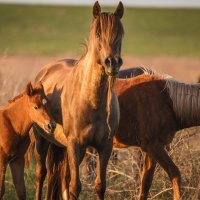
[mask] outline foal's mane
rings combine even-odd
[[[8,100],[8,103],[13,103],[17,100],[21,98],[21,97],[25,95],[25,92],[22,93],[16,96],[12,99]]]
[[[23,92],[13,98],[9,100],[8,99],[8,103],[13,103],[17,100],[24,96],[26,93],[26,91]],[[42,91],[41,88],[34,88],[33,91],[32,95],[35,95],[41,92]]]

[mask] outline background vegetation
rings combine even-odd
[[[91,7],[44,6],[6,5],[0,4],[0,53],[19,54],[43,54],[48,55],[70,53],[80,53],[80,45],[85,42],[88,33],[92,18],[92,14]],[[125,28],[125,35],[123,47],[123,54],[136,55],[159,55],[182,56],[191,56],[200,57],[200,42],[199,38],[200,34],[200,9],[157,9],[135,8],[126,8],[124,16],[122,20]],[[104,8],[103,10],[108,10],[108,8]]]

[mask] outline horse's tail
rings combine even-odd
[[[49,200],[58,200],[62,198],[61,195],[63,193],[62,190],[62,183],[65,182],[66,178],[67,166],[67,156],[66,149],[64,148],[59,147],[55,145],[51,144],[49,147],[49,149],[46,162],[47,166],[48,185],[47,188],[47,194],[46,198]]]
[[[28,149],[26,153],[24,158],[25,162],[25,167],[28,168],[32,159],[33,154],[35,146],[35,137],[33,131],[33,130],[32,128],[29,132],[30,143],[28,147]]]

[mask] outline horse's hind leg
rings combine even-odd
[[[7,166],[6,158],[4,154],[1,150],[1,147],[0,150],[0,199],[2,199],[5,192],[5,187],[4,183],[5,179],[6,166]]]
[[[41,200],[42,198],[42,191],[43,185],[46,175],[47,171],[46,166],[46,158],[48,150],[49,144],[49,142],[37,133],[35,129],[34,128],[34,132],[36,140],[36,144],[34,154],[35,152],[36,164],[36,194],[35,199],[37,200]]]
[[[149,144],[146,147],[146,149],[148,154],[161,165],[161,166],[167,173],[170,178],[171,182],[172,182],[174,195],[174,200],[179,200],[181,199],[180,194],[180,190],[181,178],[179,170],[177,166],[176,166],[168,155],[163,146],[160,142],[156,141]]]
[[[95,182],[95,189],[97,193],[98,197],[97,199],[99,200],[103,200],[106,188],[106,170],[109,159],[112,151],[112,147],[113,145],[112,140],[107,140],[104,145],[100,148],[97,148],[98,154],[99,154],[99,158],[97,164],[97,176]]]
[[[13,161],[9,164],[10,166],[13,179],[13,181],[16,191],[17,195],[19,200],[25,200],[26,198],[26,191],[24,179],[24,157],[22,156],[23,157],[19,157]]]
[[[147,153],[145,156],[144,166],[143,164],[143,170],[141,178],[141,185],[139,195],[139,200],[145,200],[147,199],[149,190],[152,183],[154,173],[156,165],[156,163]]]

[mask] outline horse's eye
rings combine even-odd
[[[34,106],[34,109],[37,109],[35,110],[39,109],[39,106],[35,105],[37,106]]]

